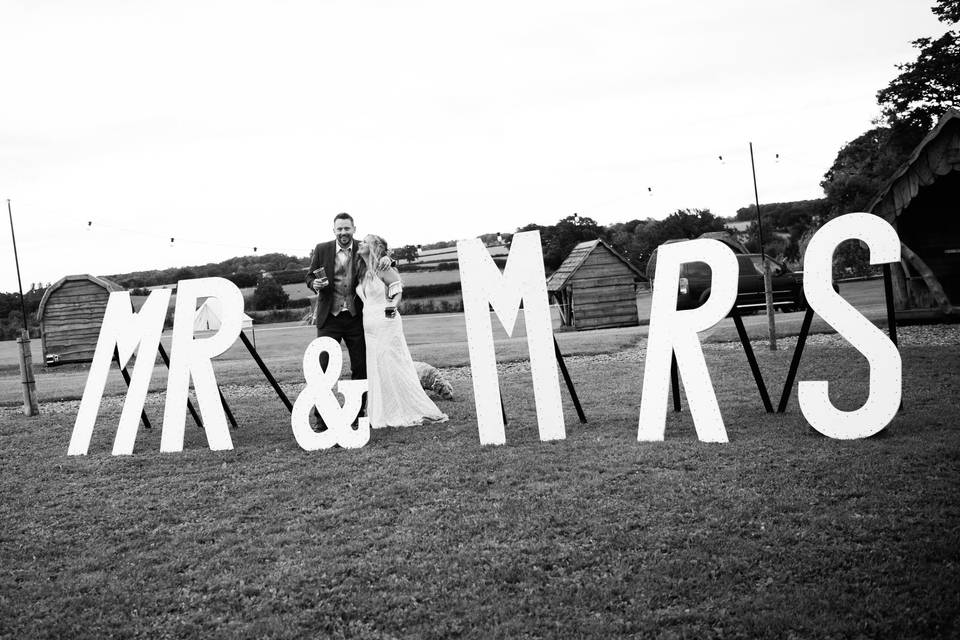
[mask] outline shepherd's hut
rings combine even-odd
[[[547,279],[547,290],[559,306],[562,325],[580,330],[607,327],[638,325],[637,296],[638,283],[646,283],[646,277],[618,252],[603,240],[597,239],[577,244],[559,268]]]
[[[41,342],[44,361],[48,366],[71,363],[82,363],[92,361],[108,299],[111,292],[124,290],[119,285],[106,279],[84,274],[64,277],[46,290],[39,306],[38,314],[41,330]]]
[[[903,319],[935,313],[960,314],[960,216],[955,214],[960,198],[960,110],[949,110],[917,147],[903,166],[895,172],[866,210],[883,218],[896,229],[901,241],[901,261],[892,265],[891,269],[895,309]]]

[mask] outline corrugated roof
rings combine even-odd
[[[938,177],[940,172],[950,172],[948,163],[952,160],[944,157],[938,159],[945,165],[934,168],[920,161],[929,147],[935,146],[935,142],[942,144],[948,143],[945,138],[940,138],[947,127],[952,127],[960,121],[960,110],[950,109],[945,112],[936,125],[918,145],[904,163],[884,184],[878,193],[867,207],[866,211],[879,215],[891,223],[908,206],[920,187],[929,185]]]
[[[46,305],[52,293],[60,288],[67,282],[84,281],[89,281],[100,286],[108,292],[121,291],[125,289],[115,282],[105,277],[98,277],[87,274],[67,275],[56,282],[46,289],[39,305],[37,314],[38,320],[43,318]]]

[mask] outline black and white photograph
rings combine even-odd
[[[193,2],[0,0],[0,204],[7,220],[0,242],[0,638],[352,638],[374,640],[409,638],[957,638],[960,629],[960,0],[510,1],[197,0]]]

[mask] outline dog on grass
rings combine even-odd
[[[452,386],[443,376],[438,369],[426,363],[415,361],[414,365],[420,380],[421,385],[425,390],[432,391],[444,399],[453,399],[454,395]]]

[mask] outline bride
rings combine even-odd
[[[363,324],[365,337],[368,390],[368,416],[372,428],[419,425],[425,421],[444,422],[449,418],[438,409],[422,388],[403,334],[402,320],[396,308],[403,288],[396,268],[377,269],[378,262],[387,252],[387,244],[380,236],[368,235],[359,244],[358,254],[361,258],[357,292],[363,303]]]

